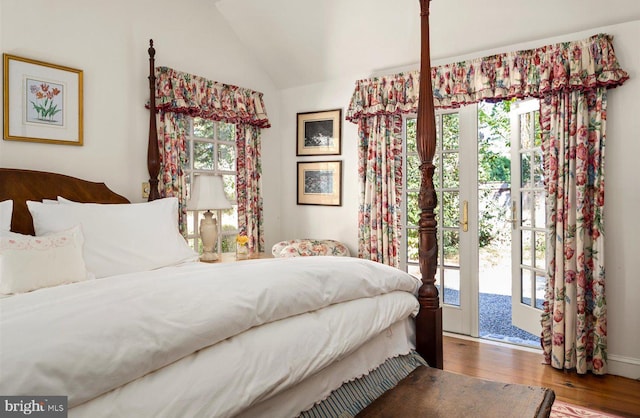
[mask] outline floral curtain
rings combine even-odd
[[[550,259],[542,322],[542,344],[546,363],[560,369],[576,369],[581,375],[590,370],[595,374],[605,374],[607,370],[606,357],[607,336],[606,323],[604,240],[604,166],[606,107],[606,88],[601,87],[594,90],[563,92],[545,97],[541,102],[541,118],[543,135],[546,139],[543,145],[545,168],[546,206],[547,223],[549,230],[546,247]]]
[[[184,114],[169,112],[163,112],[158,114],[156,118],[157,122],[158,142],[161,165],[159,176],[159,192],[161,197],[178,197],[179,203],[179,226],[181,234],[186,235],[187,218],[186,209],[186,181],[183,168],[187,162],[186,141],[185,141],[188,122]]]
[[[238,151],[237,160],[237,191],[239,232],[249,238],[248,246],[250,253],[264,252],[264,234],[263,211],[260,177],[262,172],[260,153],[261,147],[260,128],[247,124],[238,124],[236,128],[236,142]]]
[[[496,101],[513,98],[536,97],[541,99],[541,121],[546,181],[547,223],[549,231],[546,298],[544,305],[542,343],[547,363],[559,368],[576,368],[580,374],[592,369],[595,374],[606,373],[606,307],[604,291],[604,235],[602,220],[604,216],[604,148],[606,113],[606,89],[622,85],[629,75],[618,65],[610,35],[598,34],[587,39],[550,45],[535,49],[506,53],[431,68],[435,108],[453,108],[485,100]],[[380,118],[384,115],[399,115],[417,112],[419,84],[419,72],[410,72],[358,81],[345,118],[358,124],[361,143],[371,136],[368,120]],[[377,178],[368,161],[386,158],[384,154],[360,155],[360,181],[366,183]],[[369,219],[371,209],[361,197],[360,221]],[[360,246],[372,247],[361,227]],[[388,191],[392,183],[378,189]],[[392,239],[386,245],[398,245]],[[382,176],[381,181],[394,181]]]
[[[270,127],[263,101],[263,93],[231,85],[220,83],[165,67],[157,67],[155,71],[156,79],[156,107],[160,115],[158,140],[161,153],[160,196],[175,196],[179,198],[182,233],[186,231],[186,208],[187,198],[183,168],[186,161],[185,137],[186,127],[185,115],[236,124],[238,153],[245,160],[238,163],[237,197],[238,196],[239,229],[247,234],[253,246],[261,251],[263,246],[262,219],[262,199],[259,185],[260,173],[252,170],[260,170],[260,129]],[[249,136],[250,140],[239,138]]]
[[[358,257],[376,261],[396,267],[399,265],[399,234],[401,225],[400,210],[402,179],[402,117],[398,115],[380,115],[375,117],[360,119],[359,124],[359,145],[358,152],[360,165],[359,170],[359,240]]]

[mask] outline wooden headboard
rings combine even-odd
[[[55,199],[59,196],[78,202],[113,203],[130,203],[126,198],[113,192],[103,183],[96,183],[60,174],[29,170],[0,168],[0,201],[10,199],[14,200],[11,230],[18,233],[34,235],[33,221],[26,205],[26,200],[39,201],[46,199]]]

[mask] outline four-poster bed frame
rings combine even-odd
[[[439,293],[435,283],[438,250],[437,243],[437,223],[434,212],[437,202],[433,179],[434,170],[433,159],[436,147],[436,137],[435,118],[431,80],[431,72],[429,38],[429,8],[430,0],[419,0],[421,12],[421,58],[420,73],[425,76],[420,77],[417,131],[417,143],[419,156],[421,160],[420,170],[422,179],[419,196],[419,207],[421,211],[419,225],[419,264],[423,283],[419,291],[420,310],[416,320],[416,344],[417,350],[431,367],[443,368],[442,311],[439,301]],[[150,187],[149,201],[159,198],[158,185],[158,175],[160,167],[156,125],[155,80],[155,50],[150,39],[149,53],[149,88],[150,96],[149,107],[150,111],[149,128],[148,157],[147,161]]]

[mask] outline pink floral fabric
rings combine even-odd
[[[236,129],[236,141],[238,153],[236,162],[237,168],[237,185],[238,219],[239,235],[245,235],[249,238],[248,245],[250,254],[264,251],[264,230],[263,207],[261,188],[261,153],[260,128],[247,124],[237,124]]]
[[[434,67],[431,71],[435,108],[454,108],[484,100],[494,101],[513,98],[536,97],[540,98],[555,92],[570,90],[589,90],[601,86],[614,87],[621,84],[628,78],[628,74],[621,69],[615,55],[611,35],[599,34],[587,39],[550,45],[534,49],[512,52]],[[417,112],[419,92],[419,70],[389,76],[358,80],[345,119],[356,123],[363,118],[383,114],[404,114]]]
[[[402,117],[398,115],[378,115],[374,117],[360,119],[359,124],[359,145],[358,149],[359,163],[358,171],[359,183],[359,238],[358,257],[383,263],[395,267],[399,266],[399,245],[401,225],[400,208],[402,184]]]
[[[186,145],[186,116],[196,117],[236,124],[236,142],[238,150],[238,170],[237,185],[239,228],[241,233],[249,236],[249,247],[251,252],[262,251],[264,246],[262,210],[262,200],[260,186],[261,167],[260,162],[260,129],[271,127],[265,109],[262,93],[239,87],[220,83],[165,67],[157,67],[155,71],[156,81],[156,107],[159,113],[158,132],[161,168],[160,177],[160,193],[162,197],[174,196],[179,198],[181,233],[186,234],[186,181],[183,168],[187,160]]]
[[[282,257],[313,256],[350,256],[350,252],[346,246],[339,241],[333,240],[296,239],[278,242],[272,248],[272,255],[277,258]]]
[[[165,67],[157,67],[155,72],[156,78],[156,108],[161,111],[171,111],[175,113],[182,113],[207,119],[237,124],[247,124],[263,128],[270,127],[263,100],[263,94],[252,90],[231,85],[220,83]]]
[[[179,202],[179,225],[180,231],[185,237],[187,232],[187,214],[186,207],[187,195],[186,180],[183,168],[187,162],[186,141],[187,121],[184,114],[169,112],[161,112],[157,117],[158,144],[159,148],[161,166],[159,176],[159,193],[161,197],[177,197]]]
[[[605,179],[604,172],[606,109],[606,89],[602,87],[594,90],[563,92],[545,97],[541,102],[541,118],[544,141],[543,146],[545,167],[546,211],[549,230],[546,248],[551,260],[548,266],[547,283],[542,321],[542,344],[546,363],[560,369],[575,369],[579,373],[605,374],[607,370],[607,340],[605,284],[604,235],[604,197]]]
[[[541,341],[546,362],[557,368],[574,368],[580,373],[606,374],[606,318],[604,254],[604,150],[606,117],[606,89],[622,85],[629,75],[621,69],[614,52],[611,35],[599,34],[584,40],[557,44],[529,50],[502,54],[431,68],[435,108],[457,107],[483,100],[494,101],[513,98],[536,97],[541,99],[541,120],[545,170],[548,237],[547,289],[542,320],[543,329]],[[390,139],[398,135],[391,121],[403,114],[418,112],[419,72],[410,72],[358,81],[345,118],[358,124],[361,148],[359,166],[361,180],[359,254],[364,257],[375,259],[383,246],[382,261],[392,260],[397,244],[394,213],[400,210],[391,192],[399,187],[402,180],[399,175],[390,175],[399,145]],[[390,138],[382,147],[372,146],[385,138]]]

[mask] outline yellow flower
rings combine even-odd
[[[240,245],[247,245],[247,244],[249,240],[247,236],[245,235],[238,235],[236,239],[237,243]]]

